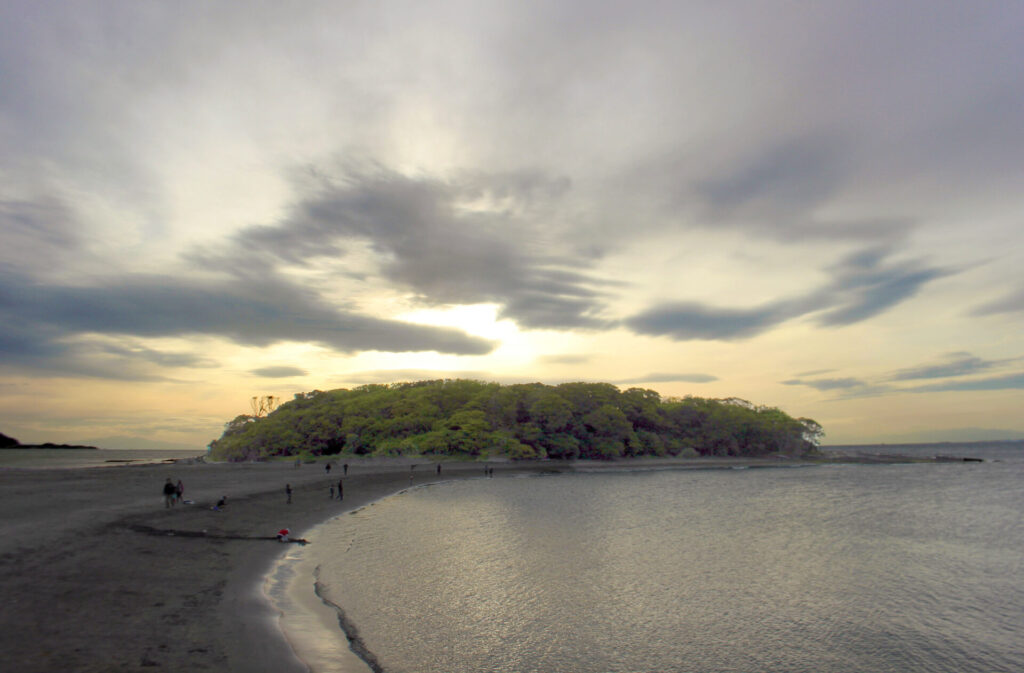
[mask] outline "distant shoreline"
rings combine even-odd
[[[56,449],[83,450],[100,450],[99,447],[86,445],[55,444],[47,442],[42,444],[19,444],[8,446],[1,446],[0,450],[9,449],[15,450],[18,449],[39,450]]]
[[[980,440],[970,441],[960,441],[952,440],[928,442],[903,442],[881,443],[865,443],[822,445],[818,448],[823,451],[859,449],[898,448],[920,448],[932,446],[940,446],[979,447],[1007,445],[1019,445],[1024,449],[1024,438],[1017,439]]]

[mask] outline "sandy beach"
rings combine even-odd
[[[410,486],[410,472],[416,484],[438,480],[434,464],[407,460],[350,460],[343,501],[329,499],[329,486],[343,476],[340,462],[327,475],[324,462],[296,467],[290,463],[208,464],[203,462],[64,470],[0,469],[0,505],[4,514],[4,533],[0,541],[0,638],[6,666],[18,671],[122,671],[159,668],[184,670],[305,671],[278,630],[261,590],[262,578],[285,549],[273,536],[283,526],[300,536],[315,524]],[[167,477],[185,484],[185,503],[167,510],[160,491]],[[445,463],[442,479],[482,477],[482,463]],[[527,465],[494,465],[500,473],[545,469]],[[225,494],[229,505],[219,512],[210,508]],[[286,502],[285,484],[293,486],[292,504]]]
[[[7,669],[14,671],[133,671],[137,670],[302,671],[307,669],[292,653],[262,592],[262,579],[286,549],[273,535],[284,526],[300,537],[320,522],[408,487],[433,481],[484,476],[482,463],[445,463],[439,477],[433,463],[409,460],[349,460],[344,501],[330,500],[328,488],[343,476],[340,461],[327,474],[324,462],[295,466],[291,463],[206,464],[202,462],[62,470],[0,469],[0,505],[4,513],[4,533],[0,542],[0,641]],[[567,464],[550,462],[492,463],[497,478],[526,472],[637,468],[637,461]],[[706,459],[679,461],[641,461],[644,467],[686,466],[692,468],[780,464],[771,460]],[[166,478],[184,481],[186,503],[167,509],[160,491]],[[211,508],[225,494],[229,504],[220,512]],[[293,487],[292,503],[286,502],[285,483]]]

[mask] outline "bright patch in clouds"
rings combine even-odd
[[[512,320],[497,320],[499,306],[492,304],[479,304],[477,305],[461,305],[442,308],[419,309],[395,316],[396,320],[428,325],[452,327],[473,335],[488,339],[504,341],[514,338],[520,332]]]

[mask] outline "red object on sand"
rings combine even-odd
[[[278,535],[286,536],[290,534],[290,530],[286,528],[282,528],[278,533]]]

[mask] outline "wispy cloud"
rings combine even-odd
[[[712,375],[699,373],[651,373],[634,378],[621,379],[612,382],[618,384],[637,384],[678,382],[699,383],[705,383],[717,381],[718,377]]]
[[[957,380],[908,388],[908,392],[940,392],[973,391],[1016,390],[1024,390],[1024,372],[1000,376],[963,380]]]
[[[991,369],[1012,361],[1007,359],[1001,360],[986,360],[964,352],[950,353],[944,362],[902,369],[898,370],[889,376],[887,380],[892,381],[905,381],[921,379],[948,378],[967,376]]]
[[[819,323],[826,326],[842,326],[864,321],[912,297],[928,282],[955,273],[950,269],[924,266],[922,262],[913,260],[900,263],[882,264],[891,249],[882,247],[867,249],[848,256],[832,269],[834,281],[824,292],[835,305],[818,319]]]
[[[0,276],[0,321],[13,327],[0,336],[0,362],[19,366],[31,361],[38,365],[83,349],[74,345],[74,339],[90,334],[143,337],[176,337],[200,334],[227,338],[242,344],[264,346],[284,341],[306,341],[344,352],[363,350],[432,351],[482,355],[492,350],[494,343],[453,329],[412,324],[360,315],[331,306],[314,293],[295,286],[282,279],[265,276],[261,282],[230,280],[200,282],[173,276],[132,274],[97,279],[88,285],[62,285],[37,282],[9,272]],[[202,358],[173,357],[143,348],[123,349],[117,355],[134,357],[165,366],[198,366]]]
[[[308,372],[301,368],[290,366],[278,365],[280,366],[269,366],[250,370],[250,374],[266,378],[289,378],[302,376],[306,376]]]
[[[223,250],[194,250],[189,257],[205,267],[229,268],[247,276],[247,270],[281,263],[306,264],[314,259],[337,258],[336,267],[343,270],[346,245],[366,243],[375,252],[380,275],[388,282],[414,293],[418,300],[428,305],[494,303],[500,305],[499,318],[510,318],[526,328],[594,329],[609,326],[609,320],[601,317],[608,291],[621,283],[582,272],[593,260],[554,253],[545,245],[546,229],[537,210],[569,188],[568,181],[538,174],[472,175],[446,181],[404,175],[378,165],[354,167],[350,165],[338,167],[335,173],[316,171],[300,188],[301,193],[287,217],[277,225],[248,228],[234,235]]]
[[[669,302],[656,305],[625,320],[625,326],[640,334],[668,336],[676,340],[703,339],[716,340],[735,340],[753,337],[792,319],[818,313],[816,321],[823,326],[836,327],[854,324],[873,317],[912,297],[928,282],[952,274],[953,270],[926,266],[920,260],[886,264],[885,259],[891,250],[883,247],[862,250],[848,256],[829,269],[833,280],[823,287],[800,296],[782,299],[745,309],[715,307],[696,302]]]
[[[818,376],[835,371],[835,369],[817,369],[813,370],[797,373],[796,376],[800,378],[812,376]]]
[[[980,316],[984,316],[1009,313],[1017,313],[1024,312],[1024,287],[1012,292],[997,300],[985,303],[975,308],[970,315]]]
[[[819,378],[803,378],[809,374],[780,382],[785,385],[810,387],[823,392],[840,392],[838,400],[890,394],[1017,389],[1024,387],[1024,374],[1011,374],[981,378],[966,378],[1005,364],[1018,361],[1019,358],[989,360],[978,357],[966,352],[959,351],[946,354],[944,361],[901,369],[884,376],[877,381],[869,381],[853,377]],[[892,385],[894,383],[929,379],[950,379],[939,383],[911,386]]]
[[[846,390],[865,387],[866,383],[859,379],[850,377],[851,378],[792,379],[781,382],[782,384],[792,386],[802,385],[810,387],[820,391]]]
[[[567,365],[584,364],[594,360],[596,357],[588,354],[554,354],[552,355],[545,355],[538,358],[538,361],[545,364],[563,364]]]

